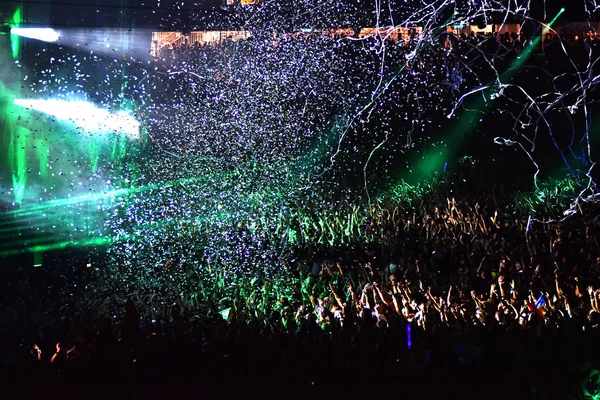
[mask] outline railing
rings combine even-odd
[[[181,37],[177,36],[182,34],[179,32],[169,32],[167,36],[162,36],[163,32],[157,32],[155,37],[153,33],[153,45],[151,51],[152,55],[156,57],[162,47],[164,47],[165,43],[177,42]]]
[[[250,33],[247,31],[193,31],[186,35],[181,32],[154,32],[152,37],[153,41],[152,43],[151,54],[155,57],[160,56],[160,50],[167,45],[172,46],[179,47],[187,41],[190,46],[197,42],[201,44],[210,44],[221,43],[229,39],[233,41],[243,40],[250,37]]]
[[[172,43],[172,44],[176,46],[179,46],[185,42],[185,41],[188,37],[183,35],[179,37]]]

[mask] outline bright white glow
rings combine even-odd
[[[11,34],[24,37],[35,39],[47,42],[56,42],[60,36],[58,32],[51,28],[11,28]]]
[[[109,113],[106,109],[96,107],[94,104],[83,101],[47,100],[41,100],[15,99],[13,104],[33,109],[53,116],[61,120],[67,120],[84,129],[89,132],[115,132],[122,133],[134,138],[140,138],[140,124],[131,115],[124,111],[120,111],[114,114]]]

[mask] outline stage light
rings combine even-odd
[[[140,124],[131,115],[126,112],[122,111],[112,114],[108,110],[98,107],[91,103],[83,101],[70,101],[50,99],[51,100],[43,100],[15,99],[14,104],[48,114],[65,121],[69,121],[89,132],[115,132],[122,133],[134,138],[140,138]]]
[[[111,57],[122,56],[130,57],[140,60],[150,60],[149,46],[151,42],[152,33],[151,29],[96,28],[83,28],[61,27],[59,31],[51,28],[25,28],[13,27],[10,31],[13,37],[23,37],[35,39],[47,42],[57,43],[58,45],[81,49],[88,51],[92,51],[97,54],[110,55]]]
[[[12,28],[10,31],[11,34],[18,36],[30,38],[39,40],[47,42],[56,42],[60,37],[58,32],[51,28]]]

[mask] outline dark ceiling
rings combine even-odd
[[[9,25],[16,8],[22,6],[23,26],[82,27],[112,27],[178,29],[234,29],[244,24],[252,14],[262,15],[264,21],[281,23],[284,30],[290,29],[331,26],[368,26],[373,24],[373,2],[364,0],[341,0],[337,1],[313,0],[264,0],[261,6],[236,7],[223,5],[227,0],[30,0],[22,1],[0,0],[0,21]],[[531,0],[531,15],[537,19],[550,19],[566,4],[562,1],[544,0]],[[561,21],[581,21],[589,19],[584,9],[587,0],[573,0],[567,6],[567,10],[561,17]],[[404,12],[410,12],[423,6],[422,1],[412,0],[390,0],[393,9],[398,10],[398,18]],[[500,22],[504,15],[498,15],[494,17]],[[457,0],[457,4],[465,3],[470,0]],[[254,13],[259,8],[262,12]],[[447,13],[452,7],[447,7]]]

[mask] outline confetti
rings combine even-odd
[[[373,210],[385,203],[409,204],[431,192],[456,164],[477,163],[459,152],[491,119],[503,127],[504,135],[485,137],[500,150],[517,149],[535,169],[531,180],[539,198],[524,193],[515,212],[533,214],[548,202],[539,195],[553,190],[539,179],[551,149],[571,177],[564,184],[570,187],[551,209],[568,217],[583,203],[598,201],[590,137],[597,56],[595,32],[576,37],[558,30],[564,9],[536,17],[526,5],[500,1],[456,2],[447,1],[362,3],[306,0],[226,7],[219,19],[195,8],[187,11],[204,25],[179,32],[184,5],[155,5],[166,32],[157,43],[146,43],[151,59],[112,50],[123,48],[97,40],[99,34],[90,32],[90,41],[60,43],[60,33],[50,32],[59,43],[35,43],[13,68],[22,77],[1,87],[11,102],[7,110],[10,176],[1,189],[14,205],[10,211],[12,228],[5,230],[4,254],[75,247],[98,248],[109,257],[109,280],[134,289],[141,281],[158,290],[169,279],[192,268],[227,285],[243,277],[275,278],[293,253],[312,245],[333,247],[375,241],[379,226]],[[530,35],[521,27],[528,21],[542,21]],[[20,30],[13,33],[32,38],[49,32]],[[29,232],[13,240],[23,226]]]

